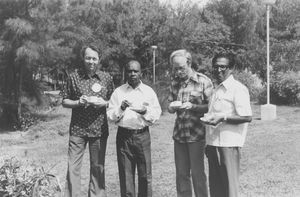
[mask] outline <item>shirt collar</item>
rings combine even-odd
[[[189,79],[195,82],[199,82],[198,79],[197,73],[194,71],[192,71],[191,77]]]
[[[181,86],[187,87],[185,86],[190,82],[188,81],[193,81],[197,83],[198,81],[199,83],[198,77],[196,72],[192,70],[192,72],[190,76],[185,81],[181,81],[177,79],[175,79],[175,82]]]
[[[82,69],[78,69],[78,72],[79,76],[86,79],[87,78],[94,78],[95,77],[99,79],[100,80],[101,76],[100,78],[101,74],[101,71],[97,70],[94,75],[93,75],[90,77],[88,76],[86,72]]]
[[[234,78],[232,74],[227,78],[227,79],[223,81],[220,85],[223,85],[227,90],[230,86],[231,88],[234,82]]]
[[[141,90],[142,92],[142,88],[144,85],[140,79],[140,83],[135,89],[137,90]],[[126,89],[133,89],[133,87],[132,86],[127,83],[129,82],[126,82]]]

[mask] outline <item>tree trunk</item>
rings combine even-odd
[[[22,109],[21,96],[22,98],[22,85],[23,81],[24,63],[22,60],[21,63],[19,66],[19,78],[18,91],[16,95],[17,97],[17,104],[18,108],[17,108],[18,126],[21,123]]]
[[[1,121],[1,125],[2,127],[12,129],[15,124],[18,123],[18,110],[16,96],[17,91],[15,90],[17,89],[16,85],[18,81],[17,80],[18,76],[17,75],[16,64],[14,60],[14,54],[11,54],[6,57],[8,57],[5,63],[6,64],[6,68],[4,70],[5,73],[4,76],[3,95],[3,111]]]

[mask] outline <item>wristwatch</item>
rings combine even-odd
[[[227,115],[224,115],[223,122],[226,122],[227,120]]]

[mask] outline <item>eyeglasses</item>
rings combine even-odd
[[[216,71],[224,71],[229,67],[226,65],[213,65],[213,70]]]
[[[98,61],[99,59],[95,57],[93,57],[85,56],[84,59],[88,61],[93,60],[94,61]]]

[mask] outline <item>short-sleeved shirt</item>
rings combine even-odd
[[[61,92],[63,99],[79,100],[82,95],[102,97],[105,100],[109,100],[114,88],[112,77],[107,73],[101,71],[97,71],[96,74],[90,77],[82,70],[75,70],[75,72],[71,73],[68,78],[67,83],[63,90]],[[85,137],[95,137],[108,136],[108,127],[106,111],[105,107],[100,108],[96,108],[92,106],[84,107],[86,106],[80,106],[72,109],[72,114],[70,126],[70,135],[74,136]]]
[[[203,74],[193,71],[193,73],[189,79],[183,82],[177,80],[173,80],[171,84],[170,90],[170,94],[168,99],[170,102],[174,101],[191,102],[192,104],[199,105],[208,104],[211,93],[213,88],[213,84],[209,78]],[[192,109],[188,110],[182,111],[177,111],[177,117],[175,123],[173,134],[173,139],[180,143],[194,142],[206,139],[205,138],[205,126],[199,119],[203,117],[203,113]]]
[[[231,74],[227,79],[218,86],[217,86],[212,95],[211,101],[209,105],[209,113],[213,113],[217,115],[224,115],[229,116],[233,115],[246,116],[252,116],[252,112],[250,102],[250,98],[249,93],[247,87],[235,79]],[[216,126],[207,126],[206,143],[209,145],[223,147],[242,147],[245,141],[247,131],[248,123],[236,124],[230,124],[226,122],[222,122]]]

